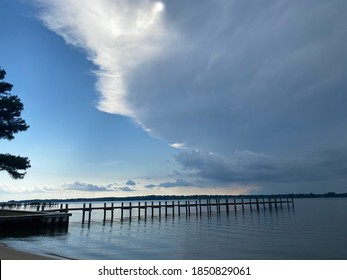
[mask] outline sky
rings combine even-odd
[[[5,80],[14,85],[12,93],[18,95],[24,104],[23,117],[31,127],[25,132],[18,133],[13,141],[0,140],[0,152],[30,157],[31,166],[23,180],[14,180],[5,172],[0,172],[0,202],[12,199],[98,197],[148,195],[223,194],[266,194],[347,192],[347,18],[345,14],[347,2],[343,0],[303,0],[299,1],[279,0],[256,1],[204,0],[195,1],[109,0],[86,1],[80,0],[0,0],[0,65],[7,73]]]

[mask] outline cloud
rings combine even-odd
[[[46,185],[41,186],[37,186],[23,187],[24,186],[18,187],[6,185],[0,185],[0,193],[5,194],[14,194],[23,193],[30,194],[53,193],[55,192],[65,190],[60,186],[44,186]]]
[[[161,2],[136,0],[132,1],[122,0],[115,1],[111,0],[86,1],[80,0],[73,1],[68,0],[34,0],[41,10],[40,18],[48,28],[64,38],[67,43],[85,50],[88,57],[99,69],[95,72],[98,79],[96,87],[100,94],[98,108],[106,112],[132,116],[133,113],[126,99],[126,79],[129,72],[140,64],[150,59],[154,54],[158,54],[167,42],[162,18],[164,6]]]
[[[167,141],[177,147],[195,148],[201,151],[232,155],[236,151],[248,150],[269,154],[290,153],[305,149],[313,144],[319,145],[335,145],[347,140],[347,117],[344,106],[347,101],[346,91],[347,87],[347,55],[344,50],[347,44],[346,18],[340,8],[347,8],[347,4],[340,1],[307,1],[267,1],[266,3],[257,1],[200,1],[199,4],[176,1],[166,4],[166,22],[181,35],[176,37],[175,50],[168,50],[165,54],[152,59],[136,68],[129,77],[128,100],[136,110],[136,116],[146,128]]]
[[[149,185],[145,185],[144,187],[150,189],[156,188],[157,186],[153,184],[147,184]]]
[[[262,178],[269,177],[265,175],[268,174],[274,176],[275,172],[273,171],[278,168],[278,160],[269,156],[248,151],[236,152],[233,157],[229,158],[210,153],[206,154],[196,150],[194,151],[186,151],[182,152],[176,156],[176,160],[187,170],[195,171],[197,176],[215,180],[222,182],[237,182],[246,180],[251,181],[257,178],[259,180]]]
[[[121,187],[117,187],[117,183],[110,184],[106,186],[101,186],[87,183],[75,182],[71,184],[64,184],[63,187],[64,190],[82,191],[89,192],[107,192],[116,191],[131,192],[136,190],[127,186]],[[133,182],[134,181],[130,180],[126,183],[130,182],[131,183],[127,185],[132,185],[131,182]]]
[[[105,186],[100,186],[92,184],[84,183],[82,183],[77,181],[71,184],[64,184],[63,187],[66,190],[86,191],[89,192],[100,192],[110,191],[114,190],[110,188]]]
[[[347,166],[346,157],[347,159],[347,151],[343,151],[336,149],[328,149],[305,153],[300,156],[285,158],[256,153],[247,150],[235,152],[233,156],[228,158],[214,154],[207,154],[197,151],[184,151],[176,156],[177,161],[181,163],[185,170],[190,171],[192,175],[221,183],[239,183],[246,184],[255,183],[262,184],[266,183],[301,182],[313,182],[322,181],[326,183],[332,179],[346,182]]]
[[[119,187],[118,189],[121,191],[128,192],[132,192],[136,190],[130,188],[127,186],[123,187]]]
[[[347,19],[343,12],[347,7],[345,1],[270,1],[260,3],[256,1],[199,1],[199,5],[185,1],[162,2],[146,0],[127,1],[123,0],[78,1],[60,0],[36,1],[41,7],[41,18],[46,26],[64,38],[66,42],[86,50],[89,59],[99,68],[96,72],[98,79],[97,88],[100,93],[99,110],[130,116],[154,135],[162,138],[176,147],[190,147],[223,154],[245,149],[263,152],[284,152],[288,150],[301,149],[319,138],[319,144],[347,141],[347,133],[341,133],[341,129],[346,127],[347,117],[344,112],[346,100],[347,33],[346,29]]]
[[[6,185],[0,185],[0,193],[6,194],[13,193],[17,192],[16,189],[10,186]]]
[[[195,185],[191,183],[182,179],[176,179],[176,181],[174,182],[169,182],[171,181],[164,182],[159,184],[159,187],[171,188],[172,187],[180,187],[193,186]]]
[[[118,0],[80,1],[58,0],[37,0],[41,9],[41,19],[48,28],[63,37],[66,42],[85,50],[89,59],[96,65],[97,89],[100,94],[98,108],[109,113],[122,114],[132,118],[152,135],[165,140],[174,147],[199,149],[200,153],[185,150],[176,158],[185,169],[195,170],[196,175],[221,181],[282,181],[311,179],[339,175],[345,166],[335,165],[339,163],[337,154],[325,154],[328,149],[340,150],[344,155],[347,150],[347,115],[344,108],[347,103],[347,18],[344,12],[347,8],[347,2],[338,0],[264,1],[217,1],[201,0],[198,5],[194,2],[184,1]],[[177,182],[166,182],[168,186]],[[324,158],[316,158],[324,154]]]
[[[128,180],[126,183],[126,185],[135,186],[136,184],[137,183],[132,180]]]

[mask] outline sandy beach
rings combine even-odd
[[[46,256],[34,254],[26,252],[19,251],[3,244],[0,244],[0,259],[3,260],[57,260],[60,258],[53,256]]]

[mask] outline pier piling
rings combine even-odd
[[[141,202],[138,202],[138,218],[140,221],[140,214],[141,206]]]
[[[88,224],[90,224],[91,220],[92,205],[92,204],[93,203],[89,203],[89,211]]]
[[[85,205],[87,204],[83,203],[82,216],[82,223],[84,223],[85,219],[85,213],[86,209],[85,211]]]
[[[245,212],[245,206],[249,205],[249,210],[251,213],[256,209],[258,213],[262,204],[264,211],[269,210],[281,208],[282,210],[283,204],[287,204],[288,210],[292,207],[294,209],[294,198],[269,197],[265,200],[264,196],[259,199],[258,197],[246,199],[242,198],[224,198],[226,199],[214,198],[211,202],[211,198],[195,200],[196,201],[185,200],[183,204],[182,201],[171,201],[169,204],[168,201],[154,203],[153,201],[149,203],[147,201],[142,204],[141,202],[133,203],[132,202],[126,203],[122,202],[118,204],[111,203],[111,206],[107,206],[107,203],[103,203],[103,205],[98,207],[93,207],[91,202],[88,206],[84,202],[82,208],[69,208],[68,204],[65,204],[65,208],[61,203],[60,209],[50,210],[46,210],[46,212],[51,212],[55,211],[62,212],[67,212],[79,210],[82,211],[82,223],[85,223],[86,219],[86,212],[88,212],[88,224],[91,224],[91,219],[92,211],[95,210],[103,211],[101,216],[105,224],[107,217],[107,211],[110,211],[110,221],[112,224],[119,209],[120,212],[120,217],[118,216],[121,222],[124,220],[125,216],[131,221],[133,217],[133,210],[135,210],[136,217],[139,221],[142,217],[147,220],[147,212],[150,208],[152,220],[156,214],[160,219],[162,215],[162,210],[164,210],[165,219],[170,214],[174,218],[176,214],[181,215],[181,207],[185,208],[186,218],[194,212],[195,214],[200,216],[204,213],[211,216],[213,212],[220,216],[223,210],[228,213],[233,209],[236,215],[238,206],[241,205],[243,213]],[[158,212],[154,213],[155,208],[159,209]],[[144,212],[141,212],[143,208]]]
[[[106,203],[104,203],[104,207],[103,212],[104,212],[103,221],[105,224],[106,218]]]
[[[121,221],[123,221],[124,213],[124,202],[122,202],[121,205]]]
[[[113,222],[114,216],[114,203],[111,203],[111,222]]]

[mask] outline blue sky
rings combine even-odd
[[[209,194],[274,193],[347,191],[347,116],[345,108],[347,103],[347,54],[347,20],[343,12],[347,7],[346,1],[246,1],[174,1],[118,1],[104,0],[92,1],[52,0],[14,1],[0,0],[0,18],[2,29],[0,49],[0,66],[7,71],[6,80],[14,85],[13,93],[18,94],[25,106],[23,116],[31,128],[17,135],[13,141],[0,141],[1,153],[8,152],[30,157],[32,167],[23,180],[12,180],[4,171],[0,175],[0,200],[36,198],[59,198],[161,194]]]

